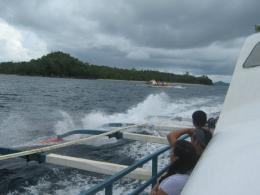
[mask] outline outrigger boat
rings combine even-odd
[[[183,190],[182,194],[187,195],[242,195],[246,194],[255,195],[260,195],[259,177],[260,173],[259,169],[260,161],[259,151],[260,143],[259,119],[260,117],[260,87],[259,83],[260,67],[260,32],[249,37],[244,44],[237,62],[235,71],[224,103],[224,107],[221,113],[212,139],[196,166]],[[66,141],[35,149],[23,151],[1,148],[0,153],[1,153],[0,160],[5,160],[13,158],[21,157],[31,160],[76,168],[89,171],[110,175],[112,175],[97,185],[80,193],[82,195],[91,195],[105,189],[105,194],[109,195],[113,194],[113,183],[124,177],[128,177],[144,181],[142,184],[129,194],[139,194],[150,185],[154,186],[158,179],[168,169],[168,165],[158,171],[158,156],[170,149],[165,137],[160,137],[127,132],[130,128],[142,127],[146,124],[136,124],[123,127],[118,127],[109,131],[89,131],[90,136],[74,140]],[[159,143],[167,145],[150,155],[149,155],[129,166],[103,162],[48,153],[52,150],[95,140],[105,136],[115,137],[118,139],[127,139]],[[141,168],[147,161],[152,161],[152,170]],[[259,31],[260,27],[256,27]],[[83,133],[79,131],[75,133]]]
[[[173,84],[169,85],[171,84],[161,81],[152,80],[148,82],[147,81],[148,86],[153,87],[169,87],[173,86]]]

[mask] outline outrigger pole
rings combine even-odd
[[[41,153],[49,151],[56,149],[62,148],[73,145],[78,144],[89,141],[92,141],[97,139],[101,137],[108,136],[112,134],[117,132],[121,132],[126,130],[130,128],[138,127],[142,127],[146,125],[144,124],[135,124],[137,125],[133,125],[125,127],[119,128],[106,132],[102,133],[98,135],[94,135],[89,137],[77,139],[77,140],[68,141],[63,143],[53,145],[35,149],[29,150],[24,151],[0,156],[0,160],[5,160],[13,158],[25,156],[34,154],[39,153]]]
[[[168,144],[166,137],[160,137],[156,136],[139,134],[135,133],[123,132],[131,128],[148,126],[145,124],[136,124],[128,126],[119,128],[109,131],[104,132],[104,130],[74,130],[56,137],[61,140],[66,137],[77,134],[92,134],[92,136],[75,140],[65,142],[45,147],[29,150],[23,151],[19,151],[15,149],[0,148],[0,160],[5,160],[14,158],[19,157],[26,159],[28,161],[37,161],[40,163],[47,163],[79,169],[102,174],[111,175],[115,174],[124,170],[128,168],[128,166],[124,165],[105,162],[92,160],[61,155],[55,154],[46,154],[44,153],[52,150],[86,142],[95,140],[101,137],[108,136],[109,138],[114,137],[118,139],[125,139],[156,143],[163,144]],[[129,178],[141,180],[148,180],[153,175],[152,171],[144,168],[139,167],[134,170],[130,173],[124,176]],[[171,128],[176,130],[176,127]]]
[[[168,144],[168,142],[166,138],[164,137],[159,137],[157,136],[140,134],[136,133],[122,132],[118,131],[120,132],[112,133],[115,134],[114,136],[108,135],[108,137],[114,137],[118,139],[122,139],[120,138],[126,139],[138,141],[149,142],[157,143],[162,144]],[[81,134],[86,134],[91,135],[89,134],[95,135],[99,135],[103,133],[105,131],[101,130],[86,130],[82,129],[84,130],[77,130],[71,131],[67,133],[60,135],[56,136],[58,141],[63,139],[64,138],[69,136],[78,134],[83,135]]]

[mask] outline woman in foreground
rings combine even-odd
[[[185,184],[188,179],[189,175],[196,164],[196,163],[198,159],[195,148],[190,142],[183,140],[178,140],[174,145],[173,150],[173,154],[171,154],[171,164],[169,169],[167,173],[160,179],[158,184],[152,189],[151,194],[152,195],[179,195],[181,192]]]

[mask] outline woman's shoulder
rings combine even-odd
[[[166,178],[165,181],[166,183],[166,181],[171,182],[178,181],[182,182],[180,181],[186,181],[188,179],[189,175],[190,174],[177,174],[179,173],[172,175]]]
[[[170,195],[180,194],[185,184],[188,179],[189,175],[187,174],[175,174],[173,175],[168,177],[164,180],[162,182],[160,185],[160,188],[166,193]]]

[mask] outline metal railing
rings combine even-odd
[[[141,192],[150,185],[154,186],[157,182],[158,177],[159,177],[168,170],[169,166],[169,164],[158,172],[158,156],[167,151],[172,147],[170,146],[166,146],[151,154],[138,161],[132,165],[128,167],[114,175],[111,176],[103,181],[102,183],[98,184],[91,188],[87,190],[83,191],[80,192],[80,195],[93,195],[102,190],[105,189],[105,195],[112,195],[113,193],[113,183],[117,181],[123,177],[149,161],[152,160],[152,174],[151,178],[146,181],[146,182],[142,184],[137,188],[133,191],[128,194],[133,195],[135,195],[140,193]],[[179,139],[183,140],[189,137],[188,135],[184,135],[179,138]]]
[[[114,175],[105,180],[101,183],[93,187],[88,190],[84,191],[81,192],[80,195],[90,195],[95,194],[100,191],[104,189],[105,189],[105,195],[111,195],[113,192],[113,186],[114,182],[115,182],[139,167],[151,160],[152,160],[152,174],[151,178],[144,183],[130,194],[137,194],[142,191],[147,187],[152,184],[153,187],[156,183],[159,176],[160,176],[167,170],[168,166],[164,168],[158,172],[158,156],[163,153],[170,149],[170,146],[166,146],[157,151],[152,154],[149,155],[130,166]]]

